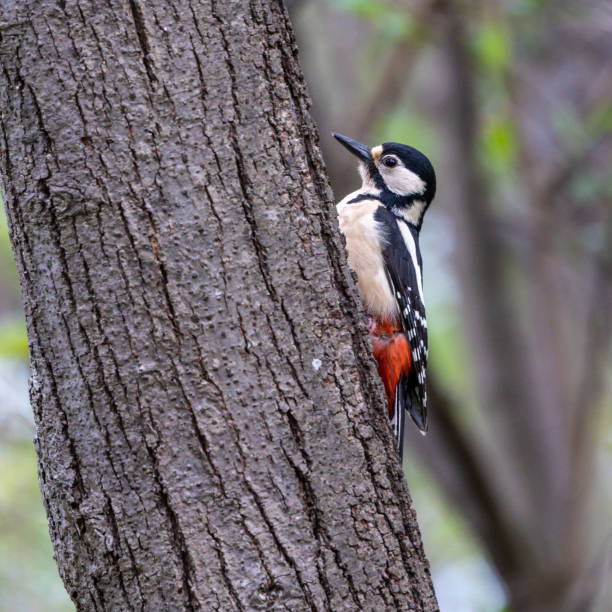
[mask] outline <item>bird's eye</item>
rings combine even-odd
[[[394,157],[387,157],[382,160],[382,162],[386,167],[391,168],[396,166],[397,164],[397,159]]]

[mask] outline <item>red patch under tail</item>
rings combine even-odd
[[[373,353],[378,363],[378,373],[383,382],[387,397],[390,416],[393,416],[396,389],[402,375],[409,375],[412,365],[411,350],[406,336],[398,325],[394,323],[372,319],[370,326],[370,334],[373,346]]]

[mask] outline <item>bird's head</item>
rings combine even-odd
[[[372,148],[339,134],[333,133],[336,139],[360,160],[359,171],[363,181],[362,190],[375,193],[393,213],[420,229],[425,212],[434,197],[436,188],[436,178],[432,164],[426,156],[416,149],[407,145],[393,142],[387,142]]]

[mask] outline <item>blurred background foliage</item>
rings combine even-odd
[[[612,610],[612,524],[612,363],[610,335],[612,304],[612,6],[609,1],[488,0],[297,0],[288,2],[332,184],[337,199],[359,186],[354,161],[329,135],[334,130],[371,145],[391,140],[415,145],[431,158],[438,174],[438,191],[421,233],[430,340],[431,427],[426,439],[409,430],[404,468],[415,503],[442,611],[512,611],[522,612]]]
[[[612,366],[610,335],[612,292],[612,7],[608,1],[563,2],[548,0],[288,0],[333,188],[338,198],[359,187],[353,159],[329,137],[332,129],[372,145],[392,139],[423,149],[437,168],[439,187],[421,237],[431,348],[431,431],[424,440],[410,431],[404,468],[415,503],[442,612],[611,610]],[[0,218],[0,610],[73,610],[55,569],[36,477],[32,421],[27,402],[27,341],[5,219]]]

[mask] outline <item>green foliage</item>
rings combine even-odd
[[[394,4],[375,0],[327,0],[332,7],[336,9],[372,23],[376,26],[380,35],[387,41],[392,42],[396,40],[413,38],[419,33],[420,29],[418,24],[409,12],[395,6]]]
[[[507,173],[515,166],[518,148],[516,130],[514,124],[508,116],[501,114],[491,116],[482,129],[480,136],[480,153],[484,166],[491,171],[499,173]]]
[[[427,313],[428,321],[429,365],[444,382],[445,388],[456,394],[461,394],[465,392],[465,382],[468,378],[469,373],[466,367],[466,359],[457,359],[457,355],[465,354],[464,340],[462,336],[460,324],[454,304],[437,304],[434,308],[429,308]]]
[[[12,256],[8,232],[8,227],[2,199],[1,194],[0,195],[0,257],[5,257],[8,255]]]
[[[375,0],[330,0],[330,4],[335,8],[344,12],[349,13],[361,18],[375,21],[378,19],[381,12],[385,12],[387,8],[384,4]]]
[[[579,114],[572,106],[566,105],[558,109],[553,118],[556,131],[562,150],[568,155],[572,155],[578,159],[588,154],[600,139],[612,132],[612,105],[607,100],[593,108],[586,118]],[[612,198],[612,178],[606,168],[602,171],[582,171],[575,174],[569,188],[573,198],[581,205],[596,205],[601,198]]]
[[[612,103],[607,101],[602,104],[596,106],[587,118],[587,125],[593,134],[600,135],[612,132]]]
[[[418,457],[411,456],[408,448],[408,452],[404,459],[403,469],[413,497],[427,549],[429,559],[433,566],[441,562],[446,563],[459,559],[475,555],[479,553],[478,545],[470,534],[462,520],[443,497],[440,490],[432,484],[430,474],[422,469],[418,462]]]
[[[7,320],[0,321],[0,357],[19,359],[27,361],[28,357],[28,346],[25,326],[22,316],[14,316]],[[12,292],[18,295],[19,288],[17,271],[14,261],[9,239],[7,222],[2,202],[0,198],[0,243],[0,288],[4,291]]]
[[[67,612],[74,609],[60,581],[54,560],[36,475],[36,463],[33,445],[29,442],[0,439],[0,610],[25,610],[33,612]]]
[[[381,142],[392,140],[394,141],[408,143],[422,151],[435,161],[439,147],[436,138],[436,131],[424,117],[415,112],[413,113],[406,103],[402,108],[383,117],[380,123],[373,127],[372,141]]]
[[[501,75],[507,69],[511,62],[512,58],[512,43],[510,34],[507,25],[500,21],[484,21],[477,26],[475,34],[472,40],[472,49],[481,67],[493,75]]]
[[[29,353],[28,348],[28,344],[26,330],[24,321],[20,318],[14,318],[0,324],[0,358],[9,358],[27,361]]]

